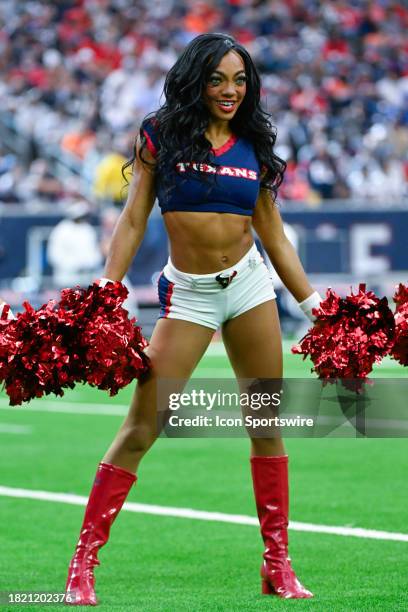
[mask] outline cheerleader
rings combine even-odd
[[[165,101],[162,107],[143,121],[132,158],[126,165],[134,170],[126,204],[114,230],[102,282],[122,281],[142,240],[149,215],[157,197],[169,237],[170,257],[159,279],[158,288],[161,310],[147,352],[152,364],[151,372],[139,381],[127,416],[99,465],[86,510],[77,546],[69,568],[66,593],[75,605],[95,605],[94,573],[98,550],[107,542],[111,526],[136,480],[139,463],[157,437],[157,381],[162,378],[188,380],[205,352],[216,329],[221,328],[224,343],[236,376],[241,379],[280,379],[282,375],[282,353],[280,329],[274,289],[266,267],[254,243],[252,232],[254,228],[282,281],[308,316],[321,299],[309,284],[297,254],[285,234],[275,198],[285,170],[285,162],[274,153],[276,133],[260,103],[260,78],[248,52],[230,36],[222,34],[205,34],[197,37],[188,45],[167,75],[164,87]],[[288,459],[282,439],[278,437],[254,437],[251,441],[250,463],[261,534],[265,545],[261,570],[262,592],[285,598],[309,598],[313,596],[297,579],[288,554]]]

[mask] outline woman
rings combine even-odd
[[[170,243],[170,259],[159,281],[161,312],[147,350],[152,363],[151,373],[138,384],[129,413],[99,467],[89,500],[78,544],[69,569],[66,591],[77,604],[96,604],[93,568],[98,563],[97,552],[107,541],[110,528],[136,478],[135,474],[140,461],[157,437],[156,383],[159,378],[188,379],[206,350],[216,329],[221,326],[224,342],[236,376],[240,378],[277,379],[282,376],[281,338],[274,290],[262,259],[255,247],[251,229],[255,229],[282,280],[307,313],[319,303],[319,297],[309,284],[297,255],[284,234],[274,196],[283,177],[285,163],[272,152],[276,136],[260,103],[260,83],[258,74],[247,51],[229,36],[222,34],[199,35],[190,43],[167,76],[164,89],[166,101],[153,117],[144,120],[130,165],[136,165],[137,172],[132,179],[126,205],[115,228],[106,265],[104,282],[123,278],[142,240],[148,217],[157,195],[163,213]],[[261,572],[263,593],[288,598],[307,598],[313,595],[298,582],[291,566],[287,548],[288,496],[287,456],[281,438],[254,438],[251,442],[251,464],[255,496],[265,550]]]

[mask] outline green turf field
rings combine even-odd
[[[110,543],[100,552],[101,566],[95,571],[101,611],[197,611],[316,610],[323,612],[377,610],[408,610],[407,575],[408,541],[392,541],[290,530],[290,550],[294,567],[304,584],[316,594],[313,601],[286,601],[260,595],[259,567],[262,549],[258,528],[253,526],[123,511],[113,526]],[[341,439],[332,437],[324,439],[288,439],[291,470],[291,520],[304,523],[361,528],[407,534],[407,439]],[[8,408],[5,396],[0,397],[1,487],[87,496],[98,461],[113,437],[131,394],[130,387],[115,398],[88,388],[79,388],[62,398],[32,402],[32,407]],[[242,515],[255,516],[248,460],[249,445],[246,439],[160,439],[141,464],[138,483],[129,496],[130,502]],[[0,591],[62,591],[65,583],[67,566],[75,544],[83,514],[83,506],[0,495],[1,513]],[[200,377],[227,377],[232,375],[224,353],[217,345],[205,356],[195,374]],[[308,377],[310,366],[289,353],[285,343],[285,375],[292,377]],[[376,376],[407,376],[403,369],[388,361],[376,371]],[[33,609],[34,606],[4,606],[6,610]],[[61,610],[61,606],[36,607],[36,609]]]

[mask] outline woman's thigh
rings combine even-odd
[[[282,345],[279,318],[275,300],[271,300],[257,306],[230,320],[225,323],[222,330],[224,343],[232,366],[237,377],[243,379],[247,378],[280,379],[282,375]]]
[[[223,327],[223,337],[227,352],[240,386],[241,392],[261,394],[267,393],[270,397],[275,393],[279,393],[281,388],[282,368],[282,348],[279,318],[275,300],[270,300],[245,312],[237,317],[226,322]],[[247,431],[252,440],[252,455],[283,455],[285,451],[279,429],[269,425],[265,427],[253,429],[248,427]],[[277,416],[277,408],[271,405],[256,411],[255,416],[249,408],[243,409],[244,416],[269,417]]]
[[[207,348],[214,333],[213,329],[182,320],[162,318],[158,320],[153,332],[149,345],[145,352],[151,360],[151,370],[143,379],[139,380],[133,397],[129,413],[124,424],[135,426],[145,424],[155,428],[157,420],[157,410],[166,412],[166,393],[180,391],[188,380]],[[161,397],[163,405],[157,405]],[[162,393],[157,392],[162,388]]]

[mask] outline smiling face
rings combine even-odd
[[[221,61],[214,71],[210,74],[205,87],[203,98],[211,114],[213,119],[228,121],[234,117],[246,93],[246,81],[245,66],[243,60],[239,54],[233,51],[230,51],[224,55]]]

